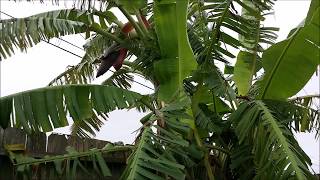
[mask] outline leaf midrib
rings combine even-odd
[[[260,99],[264,99],[268,89],[269,89],[270,86],[273,78],[274,78],[275,74],[275,73],[278,69],[281,63],[283,58],[285,55],[287,51],[291,45],[293,41],[299,32],[301,30],[299,29],[297,33],[295,33],[291,39],[290,38],[288,42],[287,43],[287,44],[281,54],[277,60],[275,65],[273,69],[271,71],[269,75],[268,77],[267,75],[266,84],[264,85],[264,89],[260,98]]]
[[[304,179],[301,170],[298,165],[297,161],[289,147],[285,137],[284,137],[282,132],[278,125],[277,125],[276,121],[273,116],[270,112],[261,101],[258,100],[256,103],[258,104],[263,111],[263,112],[267,117],[265,120],[270,123],[271,127],[276,134],[276,137],[278,137],[279,141],[283,148],[285,153],[287,154],[288,158],[290,161],[296,172],[296,176],[299,180],[303,180]]]

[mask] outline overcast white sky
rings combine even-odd
[[[0,95],[3,96],[22,91],[46,86],[51,80],[66,69],[66,66],[77,64],[81,59],[45,43],[41,42],[33,48],[29,49],[27,54],[18,52],[12,57],[0,62],[1,72],[0,83],[1,81]],[[275,14],[269,17],[265,22],[266,26],[280,27],[280,29],[278,41],[285,39],[289,31],[302,21],[306,15],[310,2],[309,0],[278,0],[274,6]],[[132,143],[136,134],[132,132],[140,127],[139,120],[143,115],[134,110],[126,111],[124,110],[112,112],[109,119],[98,134],[96,138],[111,141],[122,141],[126,143]],[[0,10],[15,17],[24,17],[51,10],[64,9],[63,3],[59,6],[54,6],[50,3],[41,4],[39,3],[18,2],[16,3],[5,0],[0,0]],[[312,160],[314,170],[319,173],[319,141],[315,141],[314,134],[300,133],[297,136],[298,141]],[[319,76],[313,76],[304,89],[299,92],[299,95],[315,94],[319,94]],[[83,55],[84,52],[65,43],[54,38],[51,42],[69,50],[79,55]],[[73,36],[66,36],[62,38],[80,46],[82,46],[85,42],[84,38],[78,34]],[[142,93],[147,93],[151,91],[137,84],[133,84],[133,90]],[[69,128],[61,128],[55,132],[67,133]],[[10,18],[1,13],[0,18],[5,19]],[[149,83],[141,79],[135,79],[138,81],[145,84]],[[106,75],[94,82],[99,83]],[[319,101],[316,105],[319,107]]]

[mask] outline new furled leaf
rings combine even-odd
[[[156,0],[154,5],[155,21],[155,27],[157,34],[159,44],[161,53],[161,59],[155,63],[154,67],[156,72],[156,78],[160,81],[159,94],[159,99],[164,101],[168,101],[172,99],[174,95],[169,92],[179,92],[182,88],[182,83],[185,78],[190,75],[191,71],[196,68],[196,62],[192,50],[188,41],[187,30],[187,14],[188,0],[181,0],[160,1]]]

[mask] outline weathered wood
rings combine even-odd
[[[101,140],[91,139],[82,139],[78,137],[64,135],[52,134],[48,137],[48,141],[45,133],[34,134],[27,136],[21,129],[9,128],[5,130],[0,129],[0,146],[3,150],[3,154],[5,153],[4,148],[4,144],[23,144],[23,146],[26,144],[25,148],[29,156],[42,158],[45,155],[58,155],[67,153],[66,148],[68,145],[73,147],[79,152],[86,151],[93,148],[97,148],[101,149],[111,142]],[[130,152],[114,152],[116,153],[103,154],[107,161],[113,163],[121,163],[125,162]],[[120,144],[115,143],[116,146]],[[87,158],[83,158],[84,160]]]
[[[12,128],[6,128],[3,133],[3,146],[5,146],[7,144],[25,144],[26,140],[26,134],[22,129]]]
[[[0,155],[0,180],[14,180],[18,179],[14,177],[14,174],[15,168],[12,163],[9,157],[5,155]]]
[[[121,152],[115,152],[113,153],[105,154],[104,157],[105,158],[107,162],[118,163],[126,162],[126,160],[129,155],[129,153]]]
[[[27,143],[26,148],[28,155],[35,157],[43,157],[45,155],[46,151],[46,142],[47,138],[45,133],[36,133],[34,134],[28,135],[27,139]]]
[[[97,140],[93,139],[92,140],[94,141],[91,142],[90,140],[92,139],[86,138],[85,138],[83,143],[84,147],[84,151],[86,151],[90,149],[95,148],[95,146],[96,142],[95,141]]]
[[[90,139],[86,138],[84,141],[84,150],[89,150],[90,149],[97,148],[97,143],[98,145],[99,140],[94,139]]]
[[[36,157],[42,157],[45,155],[52,155],[65,154],[66,152],[65,150],[68,145],[72,146],[79,152],[88,150],[94,148],[102,148],[110,142],[93,139],[82,139],[78,137],[73,137],[64,135],[52,134],[48,137],[48,141],[45,133],[34,134],[30,135],[26,135],[23,130],[19,129],[11,128],[4,130],[0,128],[0,148],[3,149],[5,144],[23,144],[29,156]],[[80,159],[85,167],[91,174],[87,174],[82,171],[78,169],[76,175],[75,179],[80,180],[91,179],[112,180],[119,179],[120,176],[125,166],[126,159],[129,153],[130,152],[117,152],[115,153],[103,154],[112,172],[113,177],[103,177],[97,174],[94,170],[88,158],[84,157]],[[37,179],[59,179],[54,169],[54,165],[51,161],[51,163],[41,164],[38,166],[33,166],[32,172],[32,176]],[[4,177],[8,179],[21,179],[22,176],[14,173],[15,168],[9,160],[8,156],[4,155],[0,155],[0,180]],[[66,179],[65,175],[60,179]],[[46,152],[46,144],[48,146]],[[6,169],[3,167],[7,167]]]
[[[98,140],[96,139],[90,139],[86,138],[85,140],[84,138],[84,150],[88,150],[93,148],[97,148],[102,149],[100,148],[106,147],[104,146],[110,143],[109,141]]]
[[[96,147],[100,149],[104,147],[108,144],[112,142],[107,141],[99,140],[96,142]]]
[[[52,134],[48,137],[48,144],[47,153],[50,154],[65,154],[66,152],[65,150],[67,146],[67,140],[65,136],[64,135]]]
[[[4,132],[3,128],[0,127],[0,154],[4,154],[5,152],[3,146],[4,148],[3,143],[3,136]]]
[[[84,140],[79,137],[75,136],[69,136],[68,141],[67,139],[68,146],[69,146],[73,147],[76,151],[81,152],[85,151],[84,150]]]

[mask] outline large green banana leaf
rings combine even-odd
[[[311,161],[295,140],[291,131],[286,127],[285,122],[277,119],[269,108],[260,100],[249,103],[242,103],[237,110],[237,111],[232,114],[231,119],[235,125],[235,132],[239,139],[239,144],[244,144],[249,141],[251,132],[255,132],[253,143],[254,148],[252,149],[251,154],[255,159],[256,164],[255,165],[255,177],[251,179],[263,179],[266,177],[272,177],[275,179],[296,179],[300,180],[305,179],[311,179],[312,174],[308,171],[308,167],[311,163]]]
[[[88,119],[95,118],[99,115],[104,115],[104,114],[117,109],[132,108],[134,104],[140,100],[143,96],[138,93],[111,86],[95,85],[65,85],[63,86],[47,87],[23,92],[3,97],[0,98],[0,126],[4,128],[10,126],[23,127],[27,132],[36,131],[42,131],[46,132],[51,131],[55,128],[63,127],[68,125],[67,116],[69,114],[74,121],[84,121]],[[91,125],[90,121],[85,121]]]
[[[26,51],[30,47],[38,43],[42,40],[46,41],[52,38],[67,35],[87,32],[94,31],[105,36],[121,43],[122,43],[120,39],[113,36],[105,30],[107,26],[104,20],[115,21],[109,11],[105,11],[104,13],[98,13],[95,11],[91,12],[83,10],[71,9],[65,9],[61,10],[57,10],[43,13],[24,18],[16,18],[4,20],[0,20],[0,55],[5,58],[12,55],[18,47],[22,51]],[[97,23],[94,22],[97,21],[98,16],[100,21],[101,26]]]
[[[155,65],[156,76],[159,81],[159,99],[164,101],[168,101],[173,98],[173,97],[177,91],[181,90],[182,86],[182,82],[186,77],[190,75],[191,71],[195,69],[197,64],[194,57],[193,52],[191,48],[188,40],[187,31],[187,14],[188,0],[172,0],[162,1],[156,0],[154,6],[155,26],[161,53],[161,59]]]
[[[70,34],[73,34],[85,32],[87,29],[85,25],[93,22],[93,14],[86,11],[77,10],[73,9],[65,9],[63,10],[59,10],[51,11],[24,18],[11,19],[5,20],[0,21],[1,28],[0,35],[0,55],[5,58],[13,54],[15,50],[14,46],[19,48],[21,50],[25,50],[29,47],[32,47],[33,45],[38,43],[42,40],[47,40],[54,37],[58,37]]]
[[[252,82],[252,78],[255,73],[255,68],[257,60],[258,53],[257,49],[259,41],[260,35],[260,20],[254,14],[261,16],[259,10],[252,1],[243,0],[242,2],[252,8],[250,12],[244,6],[242,9],[242,13],[241,17],[245,19],[250,20],[251,24],[251,27],[248,27],[251,36],[246,36],[240,35],[239,40],[243,43],[246,48],[246,51],[240,51],[238,54],[236,63],[234,67],[234,74],[233,78],[237,86],[239,95],[246,95],[250,87]]]
[[[236,63],[234,67],[234,74],[233,78],[237,86],[239,95],[246,95],[249,90],[250,86],[251,86],[253,73],[255,68],[255,64],[257,60],[257,54],[253,54],[249,52],[244,51],[240,51],[237,57],[237,59]]]
[[[261,85],[259,98],[266,99],[284,99],[293,96],[301,90],[311,77],[319,64],[320,30],[319,7],[314,13],[310,22],[303,27],[299,29],[288,39],[274,45],[267,49],[263,55],[263,66],[266,72],[265,76]]]
[[[122,175],[120,179],[125,180],[129,179],[132,180],[148,179],[157,180],[165,180],[166,178],[171,179],[185,179],[184,166],[175,161],[172,155],[179,148],[188,146],[188,142],[180,138],[177,138],[176,134],[161,128],[162,127],[154,126],[156,128],[164,135],[159,135],[154,133],[150,127],[146,127],[141,136],[135,150],[128,159],[128,164]],[[167,143],[172,145],[173,143],[176,149],[171,149],[170,146],[166,146]]]

